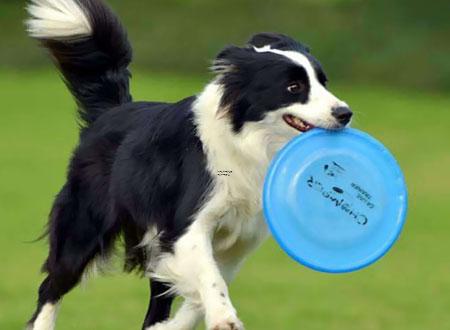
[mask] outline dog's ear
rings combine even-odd
[[[223,86],[223,93],[220,104],[220,107],[217,112],[217,118],[225,117],[229,112],[240,113],[244,111],[244,106],[243,95],[250,78],[248,72],[249,68],[256,62],[254,57],[257,53],[253,48],[232,46],[228,46],[221,51],[214,60],[211,70],[219,76],[218,82]]]
[[[290,38],[284,35],[280,34],[267,32],[262,32],[264,33],[259,33],[252,36],[248,42],[247,44],[254,47],[261,48],[267,46],[271,46],[281,42],[282,41]]]
[[[253,35],[247,43],[249,47],[262,48],[268,46],[273,49],[288,50],[295,50],[304,52],[309,53],[310,51],[309,47],[302,44],[288,36],[281,34],[268,32],[264,32]]]
[[[238,46],[228,46],[221,51],[216,57],[211,67],[212,72],[219,74],[229,73],[238,70],[241,65],[251,60],[252,55],[256,52],[253,49],[237,47]]]

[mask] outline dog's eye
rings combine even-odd
[[[306,87],[305,84],[304,84],[300,82],[292,82],[287,88],[288,91],[293,94],[298,94],[304,91]]]

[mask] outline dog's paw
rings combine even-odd
[[[232,317],[229,317],[213,323],[211,327],[208,328],[211,330],[244,330],[244,327],[242,322],[235,316],[230,316]]]
[[[167,323],[165,322],[159,322],[161,323],[157,323],[149,327],[146,327],[145,330],[166,330],[170,329],[167,325]]]

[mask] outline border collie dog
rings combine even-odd
[[[48,50],[76,101],[82,125],[78,145],[71,159],[66,182],[56,197],[50,215],[48,230],[50,250],[43,267],[47,275],[40,287],[37,308],[28,325],[28,329],[39,330],[54,329],[57,310],[63,296],[77,285],[85,271],[97,261],[108,258],[117,240],[122,237],[125,247],[125,271],[140,270],[149,278],[151,292],[149,308],[142,329],[175,330],[193,329],[204,318],[208,330],[242,330],[243,326],[230,299],[227,287],[248,254],[266,238],[268,233],[261,211],[261,197],[264,175],[271,158],[290,139],[313,128],[340,129],[349,124],[352,114],[346,103],[340,100],[326,89],[327,79],[319,63],[305,46],[284,35],[271,33],[255,34],[244,47],[230,46],[222,50],[213,62],[214,79],[198,94],[174,103],[132,101],[129,89],[131,50],[125,31],[114,13],[100,0],[31,0],[28,9],[30,17],[27,23],[28,32]],[[169,318],[171,303],[178,294],[185,300],[173,318]]]

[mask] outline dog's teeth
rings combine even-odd
[[[312,126],[309,124],[303,121],[299,118],[291,115],[287,117],[287,119],[290,123],[291,125],[296,127],[298,130],[305,131],[309,130]]]
[[[304,123],[298,118],[296,117],[294,117],[294,122],[298,125],[303,126]]]

